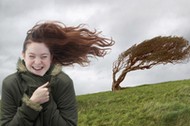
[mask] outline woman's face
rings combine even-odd
[[[45,44],[43,43],[32,42],[32,43],[27,44],[26,49],[26,50],[23,54],[24,61],[25,61],[26,68],[32,73],[36,75],[42,76],[47,72],[51,65],[51,62],[52,58],[49,50]]]

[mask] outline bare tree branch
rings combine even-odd
[[[190,46],[187,40],[186,41],[183,37],[171,36],[163,37],[159,36],[148,40],[146,40],[140,43],[141,44],[136,44],[131,47],[127,50],[121,53],[118,58],[114,63],[113,61],[113,67],[112,72],[113,70],[113,74],[112,91],[121,89],[120,84],[124,79],[127,73],[131,71],[149,69],[156,65],[162,64],[164,65],[169,63],[174,64],[184,62],[184,61],[189,59],[190,57]],[[120,73],[120,75],[116,76]]]

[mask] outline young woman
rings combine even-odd
[[[66,74],[62,70],[62,66],[67,66],[72,65],[76,63],[82,65],[82,66],[86,65],[90,62],[89,57],[102,57],[107,54],[107,49],[115,43],[112,39],[105,38],[100,36],[100,32],[95,31],[91,31],[81,25],[74,27],[67,27],[60,22],[49,22],[37,23],[33,28],[28,31],[26,38],[23,45],[23,60],[19,59],[17,66],[17,72],[10,75],[4,79],[2,89],[2,104],[1,109],[2,113],[1,118],[1,125],[4,126],[77,126],[77,105],[76,101],[74,88],[72,79]]]

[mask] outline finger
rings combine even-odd
[[[39,87],[43,88],[48,86],[49,84],[49,82],[47,82],[41,86]]]
[[[46,87],[50,89],[50,84],[49,81]]]

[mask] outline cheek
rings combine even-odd
[[[44,61],[44,65],[45,64],[49,66],[51,65],[51,59],[48,59]]]
[[[25,56],[24,61],[26,65],[30,63],[31,61],[26,57]]]
[[[25,60],[26,67],[31,67],[33,63],[33,61],[29,60]]]

